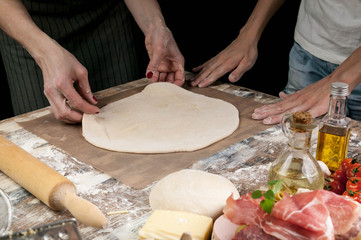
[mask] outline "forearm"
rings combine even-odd
[[[143,32],[146,36],[151,32],[157,27],[166,27],[166,25],[159,5],[157,1],[155,0],[125,0],[125,3],[135,19],[138,25]]]
[[[341,64],[340,65],[329,77],[330,81],[333,82],[337,81],[342,82],[344,82],[348,84],[351,92],[357,85],[361,83],[361,47],[359,47]]]
[[[241,30],[241,31],[246,32],[249,37],[253,40],[258,42],[264,29],[268,23],[271,18],[282,5],[285,1],[286,0],[258,0],[258,1],[252,13],[248,19],[248,20],[244,26]]]
[[[43,58],[48,54],[44,51],[51,49],[50,46],[55,46],[56,44],[53,40],[37,27],[33,20],[20,0],[0,0],[0,26],[2,30],[21,44],[32,56],[37,62],[39,65],[43,60]]]

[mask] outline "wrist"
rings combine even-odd
[[[261,36],[262,32],[257,31],[255,28],[251,27],[250,26],[246,24],[243,28],[240,29],[239,34],[238,36],[244,39],[248,42],[255,43],[257,44]]]
[[[33,37],[29,37],[27,42],[23,44],[24,47],[34,59],[39,66],[41,69],[51,56],[56,56],[59,52],[58,50],[60,46],[58,43],[43,32],[40,32],[39,34]]]
[[[348,58],[335,69],[335,71],[328,76],[331,82],[343,82],[348,84],[349,86],[350,92],[359,84],[361,83],[361,67],[360,69],[361,63],[360,59],[361,55],[361,48],[360,48],[356,50],[348,57]]]
[[[163,18],[162,17],[158,17],[153,19],[151,20],[153,21],[144,21],[147,22],[143,25],[142,30],[145,36],[151,35],[151,34],[159,29],[161,30],[166,29],[167,29],[167,27]]]

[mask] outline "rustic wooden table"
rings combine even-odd
[[[34,112],[4,120],[0,122],[0,135],[4,136],[68,178],[76,185],[79,196],[92,202],[106,214],[113,211],[125,211],[125,213],[108,215],[109,224],[107,228],[99,230],[79,224],[78,228],[82,239],[137,239],[137,232],[145,222],[151,211],[148,201],[149,192],[154,183],[142,189],[137,190],[129,187],[90,166],[79,161],[63,150],[56,147],[21,127],[18,123],[41,117],[50,113],[49,107]],[[271,163],[286,146],[286,140],[278,124],[270,128],[229,147],[207,158],[194,163],[190,168],[202,170],[221,175],[233,182],[242,195],[253,190],[264,188],[267,181],[268,169]],[[0,171],[0,187],[9,197],[12,204],[13,218],[10,230],[14,232],[49,223],[66,219],[72,217],[69,212],[55,212],[42,203]],[[241,98],[251,98],[255,101],[266,104],[274,102],[277,98],[265,94],[256,92],[229,84],[220,84],[211,87],[235,95]],[[361,122],[353,121],[349,151],[349,156],[359,156],[361,140]],[[146,85],[149,81],[142,79],[96,93],[97,99],[126,90]]]

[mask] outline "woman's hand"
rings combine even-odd
[[[146,48],[148,52],[150,59],[147,69],[146,74],[147,78],[151,79],[151,82],[168,82],[173,83],[179,86],[182,86],[185,80],[184,73],[184,58],[180,52],[171,32],[168,28],[163,26],[159,26],[152,31],[146,36],[145,41]]]
[[[54,47],[50,48],[48,56],[41,61],[38,62],[43,74],[44,82],[44,92],[50,104],[53,113],[57,119],[69,123],[76,123],[82,121],[82,113],[94,114],[100,111],[98,107],[94,106],[97,102],[91,91],[88,80],[88,73],[85,67],[70,53],[59,45],[54,40]]]

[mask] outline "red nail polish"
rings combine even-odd
[[[99,111],[94,114],[99,114],[100,112]]]
[[[153,72],[149,71],[146,76],[148,79],[151,79],[153,75]]]
[[[93,95],[93,100],[97,102],[98,102],[97,98],[94,96]]]

